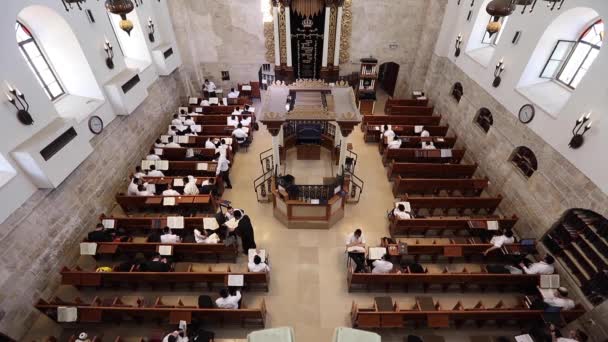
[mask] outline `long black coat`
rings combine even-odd
[[[249,249],[255,249],[256,245],[254,237],[254,233],[251,221],[248,215],[244,215],[238,222],[238,227],[237,225],[236,231],[237,235],[241,237],[243,250],[246,255]]]

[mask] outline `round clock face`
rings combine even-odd
[[[94,116],[89,119],[89,129],[90,129],[92,133],[97,134],[101,133],[103,129],[103,122],[101,118],[97,116]]]
[[[519,112],[519,119],[522,123],[526,124],[530,123],[533,119],[535,114],[535,109],[531,104],[527,104],[523,106],[522,106]]]

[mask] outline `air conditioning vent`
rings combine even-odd
[[[125,83],[121,86],[122,89],[125,94],[141,81],[139,75],[136,75],[130,79]]]
[[[58,137],[48,145],[39,152],[46,162],[51,158],[77,136],[77,134],[74,128],[70,126],[70,128]]]
[[[166,59],[173,55],[173,49],[171,48],[167,49],[163,54],[165,59]]]

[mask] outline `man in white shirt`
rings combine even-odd
[[[210,235],[203,229],[202,230],[194,229],[194,233],[195,241],[196,243],[207,244],[215,244],[220,242],[219,236],[218,235],[214,233]]]
[[[250,126],[252,118],[250,116],[248,117],[243,118],[240,122],[243,126]]]
[[[139,183],[139,179],[135,177],[134,176],[129,184],[127,194],[129,196],[136,196],[138,193]]]
[[[514,243],[514,239],[512,230],[509,229],[504,232],[504,234],[492,237],[491,241],[489,242],[493,245],[485,251],[483,252],[484,256],[485,256],[490,252],[494,250],[502,248],[504,244],[512,244]]]
[[[235,296],[229,295],[228,290],[224,289],[223,288],[220,292],[220,297],[216,300],[216,304],[218,308],[229,309],[238,309],[239,307],[239,302],[241,299],[241,295],[240,291],[236,291],[236,292]]]
[[[155,165],[150,165],[150,169],[147,176],[150,177],[164,177],[164,175],[162,171],[158,170],[156,170]]]
[[[395,217],[396,218],[400,220],[406,219],[410,219],[411,217],[410,213],[406,212],[405,207],[405,205],[401,204],[400,204],[393,210],[393,214]]]
[[[186,176],[188,177],[183,178],[184,186],[184,195],[197,195],[199,194],[199,190],[196,184],[196,179],[192,175]]]
[[[264,262],[262,262],[261,258],[259,255],[255,255],[253,259],[253,262],[248,263],[248,266],[249,272],[269,272],[270,270],[269,266]]]
[[[195,122],[190,115],[187,115],[185,118],[184,122],[183,124],[187,126],[191,126],[196,124]]]
[[[171,184],[168,184],[167,189],[162,192],[162,196],[180,196],[181,194],[177,191],[173,189]]]
[[[164,147],[165,145],[166,144],[162,143],[162,140],[160,138],[156,140],[154,146],[154,147],[161,148],[159,147]]]
[[[554,264],[555,260],[552,256],[547,254],[544,259],[544,260],[539,262],[530,264],[531,265],[526,266],[523,262],[519,264],[520,268],[527,274],[534,274],[549,275],[554,273]]]
[[[388,143],[387,146],[388,149],[397,149],[401,148],[402,140],[398,138],[396,138]]]
[[[156,152],[152,149],[146,157],[146,160],[155,161],[161,160],[161,158],[153,152]]]
[[[216,88],[217,89],[215,84],[213,83],[215,82],[210,81],[207,79],[205,79],[203,87],[203,91],[205,91],[209,93],[215,93]]]
[[[360,247],[364,250],[366,242],[361,229],[356,229],[355,231],[348,236],[346,242],[346,246],[347,248],[356,247]]]
[[[373,269],[372,268],[372,273],[376,274],[381,273],[389,273],[391,272],[393,268],[393,264],[385,259],[388,257],[384,254],[381,260],[376,260],[372,263]]]
[[[232,115],[227,117],[227,125],[228,125],[232,126],[236,128],[238,126],[239,122],[238,117],[236,115]]]
[[[205,143],[205,148],[208,149],[215,149],[216,147],[216,145],[212,142],[211,138],[208,138]]]
[[[173,117],[172,122],[171,120],[171,125],[173,125],[177,126],[182,125],[182,120],[180,119],[178,114],[174,114]]]
[[[165,146],[165,147],[170,148],[177,148],[181,147],[181,145],[175,142],[174,143],[175,138],[171,137],[168,138],[168,142]]]
[[[172,234],[171,230],[167,227],[166,226],[163,230],[163,235],[160,236],[161,243],[177,243],[181,242],[181,238],[177,235],[176,234]]]
[[[226,157],[225,153],[223,154],[217,151],[216,155],[217,161],[216,176],[221,174],[222,179],[225,183],[227,189],[232,189],[231,181],[230,180],[229,176],[230,162]]]
[[[390,129],[388,125],[384,125],[384,128],[383,137],[387,138],[388,143],[389,142],[392,141],[395,137],[396,136],[395,132],[391,129]]]
[[[137,196],[154,196],[154,193],[149,190],[147,183],[143,184],[138,185],[138,189]]]
[[[141,179],[141,178],[146,176],[146,173],[143,172],[141,168],[141,166],[136,166],[134,176],[136,178]]]
[[[421,144],[422,145],[421,148],[424,149],[436,149],[433,142],[422,141]]]
[[[574,308],[575,304],[573,300],[568,298],[568,291],[565,287],[561,287],[554,291],[552,296],[543,296],[543,301],[548,305],[554,307],[560,308],[563,310],[569,310]]]
[[[208,106],[210,105],[208,100],[204,99],[202,100],[200,105],[203,106]]]
[[[183,330],[179,329],[179,330],[174,331],[163,338],[162,342],[188,342],[190,338],[188,338]]]
[[[231,114],[232,115],[241,115],[242,113],[242,109],[241,111],[240,107],[237,106]]]
[[[172,136],[176,136],[177,134],[177,126],[173,125],[171,125],[168,130],[168,131],[167,135]]]
[[[216,153],[218,152],[222,155],[227,156],[227,151],[232,148],[231,146],[227,144],[225,139],[221,139],[219,145],[216,149]]]
[[[245,141],[248,137],[248,135],[243,128],[242,124],[238,123],[237,128],[233,130],[232,135],[233,136],[236,138],[237,142],[241,143]]]
[[[239,97],[239,93],[237,90],[236,92],[234,88],[231,88],[231,90],[228,94],[227,97],[230,98],[237,98]]]

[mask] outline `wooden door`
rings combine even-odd
[[[392,62],[382,63],[380,67],[379,79],[380,83],[380,87],[392,97],[394,94],[395,89],[399,71],[400,67],[399,64]]]

